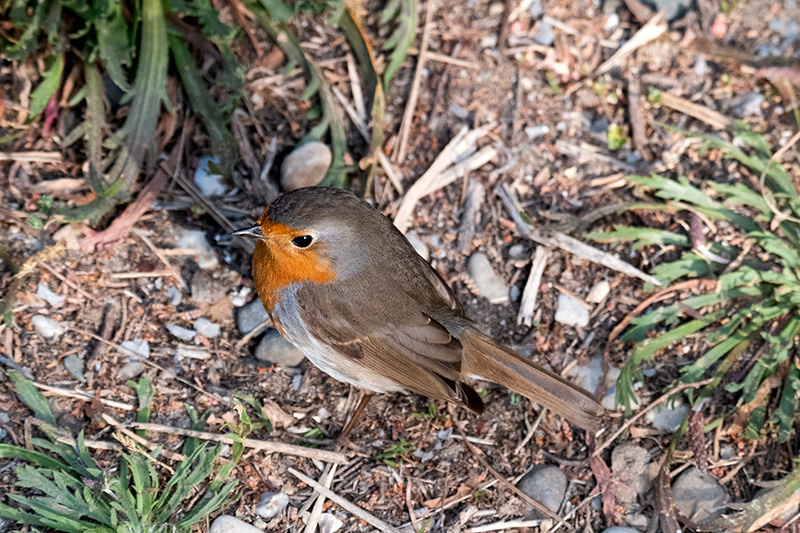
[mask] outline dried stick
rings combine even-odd
[[[314,480],[293,468],[289,467],[288,471],[297,478],[311,487],[324,496],[352,514],[368,523],[377,529],[386,533],[399,533],[399,530],[377,518],[362,508],[343,498]]]
[[[729,128],[732,124],[732,120],[720,113],[705,106],[696,103],[676,95],[664,92],[659,92],[659,103],[663,106],[685,114],[701,121],[718,130],[724,130]]]
[[[63,162],[61,152],[28,151],[30,152],[0,152],[0,162],[4,162],[8,161],[15,162],[34,162],[56,164]]]
[[[599,76],[607,72],[620,63],[621,60],[643,46],[662,36],[667,30],[667,26],[665,12],[662,10],[655,15],[641,28],[621,47],[606,61],[595,71],[593,77]]]
[[[584,259],[604,266],[630,276],[638,278],[657,286],[661,286],[660,282],[654,277],[646,274],[628,263],[612,255],[597,249],[569,236],[559,232],[547,233],[533,229],[522,217],[520,208],[510,192],[503,185],[498,185],[495,189],[495,193],[500,197],[517,227],[517,231],[523,236],[541,244],[557,247]]]
[[[342,453],[299,446],[285,443],[259,440],[247,438],[243,442],[243,446],[268,453],[277,453],[298,456],[338,464],[346,464],[349,459]],[[226,436],[208,432],[198,431],[151,423],[141,423],[135,422],[130,425],[137,429],[142,429],[150,431],[173,434],[229,444],[234,444],[235,440]]]
[[[399,207],[394,220],[395,225],[403,232],[407,230],[413,210],[420,199],[429,194],[450,183],[459,177],[458,173],[477,168],[489,161],[496,155],[496,150],[491,147],[485,147],[491,151],[482,154],[479,158],[475,158],[476,142],[487,134],[490,126],[486,126],[470,131],[465,127],[449,142],[426,171],[408,190]],[[459,167],[454,176],[452,172],[447,176],[442,176],[451,165]],[[462,160],[471,153],[472,157]],[[491,157],[484,160],[487,155]]]
[[[326,498],[318,492],[316,492],[317,498],[308,520],[304,533],[315,533],[317,529],[319,520],[323,510],[323,506]],[[322,485],[327,489],[330,489],[330,486],[333,480],[338,466],[334,464],[328,464],[323,472],[321,476]]]
[[[523,291],[520,307],[517,317],[517,324],[522,325],[531,326],[536,303],[543,273],[549,256],[550,250],[547,246],[537,246],[534,255],[530,274]]]
[[[36,382],[32,382],[34,386],[53,395],[67,397],[87,401],[91,401],[95,399],[95,396],[86,392],[77,389],[73,390],[64,389]],[[99,398],[100,402],[106,406],[129,411],[136,409],[133,405],[121,402]]]
[[[485,187],[479,182],[473,179],[469,179],[467,190],[467,196],[457,239],[457,249],[464,255],[468,255],[472,247],[472,242],[477,230],[478,220],[480,213],[480,209],[485,199]]]
[[[410,130],[422,80],[422,74],[426,60],[426,53],[428,46],[432,24],[433,15],[436,7],[435,0],[429,0],[426,15],[419,55],[411,89],[404,113],[399,133],[399,140],[398,149],[395,153],[393,159],[395,163],[399,163],[405,158]]]

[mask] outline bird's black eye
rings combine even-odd
[[[304,248],[310,245],[313,239],[311,235],[302,235],[292,239],[292,243],[299,248]]]

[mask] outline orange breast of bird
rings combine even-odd
[[[312,250],[300,250],[291,245],[291,239],[302,233],[264,218],[261,222],[262,231],[271,238],[259,240],[256,245],[253,258],[253,271],[256,290],[267,312],[272,316],[275,305],[281,300],[283,290],[293,284],[308,282],[323,284],[336,280],[335,273],[328,261]]]

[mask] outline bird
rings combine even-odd
[[[477,413],[484,412],[484,401],[473,385],[477,379],[495,382],[547,408],[587,432],[599,430],[604,409],[588,392],[525,358],[484,333],[466,314],[451,288],[385,215],[357,196],[342,189],[318,186],[289,190],[269,204],[254,226],[233,231],[231,235],[257,239],[252,262],[255,289],[275,328],[323,372],[362,391],[361,399],[340,436],[348,435],[374,393],[408,392],[461,405]]]

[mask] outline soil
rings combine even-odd
[[[474,291],[455,239],[462,224],[466,179],[478,180],[487,190],[470,253],[484,252],[502,277],[521,294],[529,275],[534,243],[521,237],[494,189],[498,184],[510,185],[537,227],[566,227],[597,208],[639,200],[643,194],[618,180],[627,172],[685,175],[697,185],[708,181],[743,182],[752,178],[717,153],[699,154],[698,145],[666,125],[698,132],[715,132],[707,123],[646,100],[649,86],[679,96],[738,119],[743,96],[753,92],[765,97],[755,113],[740,117],[778,149],[797,128],[788,102],[743,64],[702,58],[691,39],[710,38],[707,9],[694,9],[660,39],[637,50],[602,78],[587,77],[642,26],[624,6],[618,8],[619,24],[608,26],[604,8],[591,2],[542,2],[544,14],[560,22],[549,56],[532,40],[544,22],[525,11],[504,25],[518,3],[439,0],[428,49],[469,63],[469,68],[428,59],[410,134],[409,156],[398,164],[406,190],[425,170],[460,128],[496,124],[482,143],[497,145],[500,155],[493,162],[419,201],[410,225],[431,251],[431,264],[453,288],[469,316],[495,337],[557,373],[605,354],[609,332],[646,296],[642,282],[557,249],[548,256],[533,327],[517,326],[518,300],[494,306]],[[131,233],[116,244],[90,253],[65,248],[56,237],[58,223],[36,231],[27,223],[44,191],[76,205],[91,196],[87,188],[44,188],[56,178],[81,177],[79,149],[59,149],[62,130],[47,138],[34,126],[23,138],[5,145],[5,152],[61,151],[63,164],[1,162],[0,243],[18,266],[33,258],[16,296],[12,325],[0,325],[2,356],[31,371],[35,382],[136,405],[135,391],[117,376],[129,359],[114,347],[126,340],[147,340],[152,354],[144,374],[158,383],[150,421],[176,428],[190,425],[184,404],[211,412],[207,432],[224,432],[223,422],[232,420],[234,394],[249,395],[290,415],[271,433],[258,429],[251,438],[331,448],[358,394],[306,362],[293,371],[265,365],[252,356],[259,336],[244,343],[236,324],[236,296],[254,297],[249,255],[175,183],[170,183],[157,202],[135,225],[161,254],[175,249],[185,229],[202,229],[220,262],[217,268],[201,270],[192,254],[167,255],[178,276],[147,277],[168,267],[143,238]],[[500,475],[513,481],[537,464],[557,464],[570,479],[568,495],[559,513],[573,526],[589,531],[624,524],[631,515],[657,516],[651,492],[631,509],[602,510],[595,473],[587,463],[589,451],[620,427],[622,411],[610,411],[597,441],[549,413],[534,427],[541,408],[492,384],[480,384],[488,409],[480,416],[414,395],[376,395],[352,438],[351,463],[338,469],[330,489],[396,527],[410,522],[409,509],[426,508],[414,521],[432,531],[454,531],[526,516],[525,502],[494,479],[452,430],[456,423],[478,440],[474,445]],[[313,491],[289,473],[290,466],[319,480],[322,464],[296,456],[247,451],[236,470],[241,498],[223,511],[272,531],[301,531],[304,526],[298,512]],[[750,502],[760,483],[784,477],[799,446],[796,439],[785,446],[770,438],[754,447],[735,434],[708,432],[706,447],[732,501]],[[300,78],[286,78],[264,89],[245,93],[249,103],[245,124],[262,162],[274,137],[280,154],[269,177],[277,180],[280,161],[308,130]],[[719,43],[755,55],[766,46],[782,47],[786,38],[770,27],[771,20],[800,20],[797,2],[754,1],[735,5],[727,16],[727,30]],[[559,324],[554,319],[558,297],[563,290],[582,298],[601,279],[611,284],[609,297],[593,308],[590,326],[580,329]],[[237,226],[253,222],[264,208],[242,164],[229,195],[212,200]],[[97,440],[111,440],[107,427],[93,420],[93,403],[50,393],[48,399],[61,421]],[[417,57],[409,56],[387,95],[386,152],[395,151]],[[641,407],[652,403],[691,356],[669,349],[659,354],[638,392]],[[570,232],[576,238],[626,222],[688,233],[688,218],[657,213],[623,212]],[[25,445],[23,422],[31,416],[4,376],[0,378],[0,413],[5,443]],[[630,440],[647,448],[655,464],[664,457],[672,433],[656,430],[643,417],[599,456],[609,466],[612,448]],[[316,60],[344,57],[347,45],[319,19],[310,19],[300,32]],[[263,55],[258,59],[245,39],[237,46],[249,69],[247,80],[282,71],[283,61],[262,33]],[[627,86],[631,75],[642,80],[645,146],[632,148]],[[646,271],[672,251],[588,242]],[[189,329],[202,316],[222,326],[221,335],[182,343],[165,329],[169,322]],[[288,509],[265,523],[254,511],[263,492],[285,492],[290,498]],[[47,314],[68,328],[57,341],[45,341],[31,325],[35,314]],[[378,172],[378,209],[393,217],[402,198]],[[19,70],[4,61],[0,65],[5,102],[25,106],[14,98]],[[329,82],[351,95],[344,61],[322,69]],[[372,527],[334,505],[325,504],[344,521],[343,531],[373,531]],[[198,132],[190,140],[185,167],[193,170],[208,141]],[[566,156],[561,143],[593,146],[606,158]],[[75,353],[86,363],[83,383],[65,371],[64,358]],[[621,125],[628,139],[621,149],[609,150],[608,125]],[[183,437],[149,432],[147,439],[179,452]],[[35,294],[40,283],[67,299],[54,309]],[[631,345],[608,345],[611,365],[619,367],[627,360]],[[385,37],[373,9],[365,20],[368,34],[378,43]],[[731,407],[723,393],[703,414],[708,422]],[[0,491],[15,491],[13,469],[1,467]],[[416,449],[388,458],[376,457],[402,441]],[[366,148],[351,130],[352,162],[364,157]],[[129,424],[135,411],[103,407],[105,412]],[[673,469],[695,464],[690,452],[675,456]],[[0,279],[0,293],[10,290],[13,276],[7,268]],[[784,57],[799,57],[799,41],[784,47]],[[719,447],[735,449],[733,461],[720,461]],[[202,277],[211,277],[211,294],[199,294]],[[186,343],[201,356],[185,357],[176,350]],[[2,118],[9,124],[18,113],[7,103]],[[114,452],[97,452],[102,463],[114,464]],[[509,257],[510,247],[523,245],[523,259]],[[181,304],[172,305],[171,288],[182,292]],[[526,131],[543,126],[547,132],[532,138]],[[799,174],[796,158],[790,164],[795,180]]]

